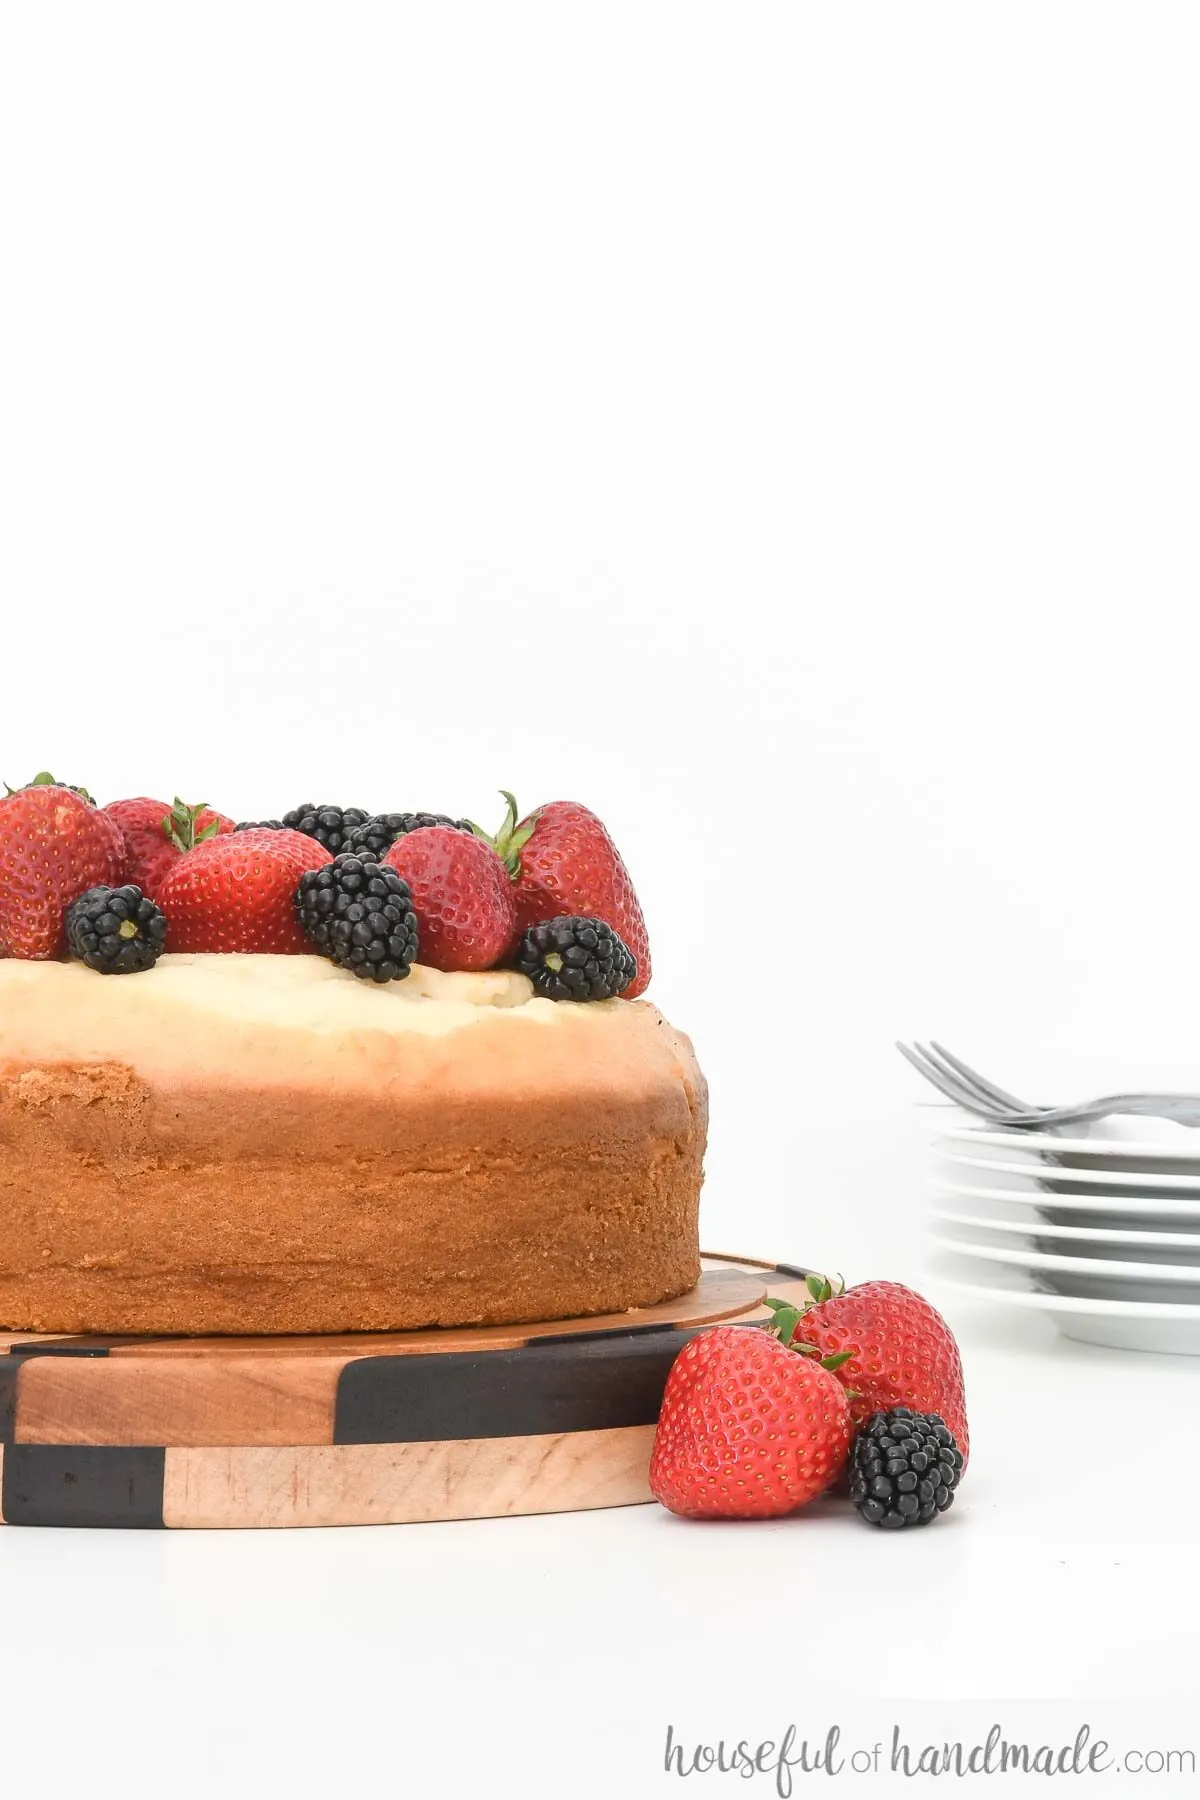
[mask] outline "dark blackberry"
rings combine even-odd
[[[855,1441],[850,1460],[850,1499],[867,1524],[893,1529],[926,1524],[951,1507],[963,1466],[963,1455],[941,1415],[917,1413],[902,1407],[874,1413]]]
[[[267,820],[265,821],[244,821],[236,824],[234,828],[236,832],[255,829],[276,830],[282,830],[286,828],[281,820]]]
[[[153,967],[164,947],[168,921],[161,909],[134,884],[117,887],[99,886],[87,890],[70,905],[66,914],[66,938],[72,955],[102,974],[121,974],[144,971]]]
[[[344,849],[360,853],[373,853],[382,859],[393,843],[400,837],[418,829],[436,826],[443,826],[470,833],[472,828],[466,820],[454,820],[448,816],[425,812],[397,812],[373,816],[347,833]]]
[[[356,976],[380,982],[406,978],[418,953],[418,926],[408,884],[392,869],[371,858],[343,852],[330,863],[302,875],[295,897],[296,918],[308,939],[339,966],[352,970]]]
[[[369,816],[365,809],[345,808],[323,804],[303,803],[284,815],[281,827],[297,830],[319,842],[335,856],[349,847],[345,841],[348,832],[366,823]]]
[[[564,917],[536,924],[525,932],[517,952],[516,967],[530,978],[538,995],[557,1001],[583,1001],[610,998],[622,993],[636,975],[636,959],[618,934],[599,918]]]

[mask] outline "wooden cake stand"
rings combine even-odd
[[[602,1508],[649,1501],[648,1463],[666,1375],[682,1344],[697,1330],[718,1321],[759,1324],[771,1317],[763,1298],[805,1299],[804,1270],[734,1257],[705,1256],[699,1285],[679,1300],[636,1312],[532,1325],[306,1338],[103,1338],[0,1334],[0,1511],[6,1524],[137,1528],[312,1526],[447,1520]]]

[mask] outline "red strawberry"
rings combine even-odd
[[[493,844],[516,882],[517,936],[535,924],[566,916],[598,917],[619,934],[637,961],[637,973],[622,997],[631,1000],[645,991],[651,978],[651,955],[643,914],[625,864],[601,820],[587,808],[575,802],[560,801],[541,806],[518,824],[518,807],[512,794],[502,790],[508,811]]]
[[[167,949],[173,952],[225,953],[240,952],[311,954],[312,950],[294,916],[294,896],[301,874],[332,861],[332,854],[316,841],[296,831],[255,829],[216,836],[179,857],[162,884],[158,902],[168,919]]]
[[[957,1343],[947,1324],[930,1304],[911,1289],[896,1283],[875,1280],[844,1291],[814,1277],[810,1283],[815,1302],[800,1314],[793,1341],[803,1340],[821,1355],[846,1357],[837,1375],[854,1394],[850,1412],[856,1429],[876,1411],[903,1405],[919,1412],[940,1414],[962,1451],[965,1469],[969,1448],[963,1375]]]
[[[110,802],[103,810],[118,822],[126,843],[125,879],[138,885],[146,896],[157,901],[163,882],[180,855],[216,835],[234,831],[234,821],[204,806],[189,807],[177,797],[173,806],[147,797]]]
[[[513,884],[501,860],[489,844],[459,829],[437,826],[418,829],[397,839],[383,860],[409,884],[419,929],[419,960],[424,964],[443,971],[482,970],[495,967],[516,935]]]
[[[656,1498],[674,1512],[695,1518],[780,1516],[797,1510],[827,1489],[845,1467],[851,1436],[849,1404],[841,1383],[819,1360],[795,1353],[768,1330],[724,1325],[698,1334],[679,1353],[668,1376],[650,1464],[650,1487]]]
[[[117,824],[70,788],[38,783],[10,793],[0,801],[0,955],[32,960],[48,960],[60,952],[64,939],[64,914],[70,903],[92,885],[112,885],[121,879],[125,849]]]

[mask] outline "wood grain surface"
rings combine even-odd
[[[252,1527],[414,1522],[628,1505],[648,1500],[647,1468],[663,1385],[678,1349],[697,1330],[722,1322],[762,1324],[771,1316],[763,1297],[803,1298],[805,1271],[733,1257],[706,1257],[700,1283],[677,1302],[620,1315],[508,1327],[316,1338],[96,1339],[9,1333],[0,1338],[0,1512],[4,1523],[127,1527]]]

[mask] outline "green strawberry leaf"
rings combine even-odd
[[[55,786],[64,787],[80,796],[86,803],[94,807],[96,803],[95,799],[85,787],[63,783],[55,778],[49,771],[41,771],[29,782],[23,785],[27,788],[42,786]],[[13,788],[5,781],[4,785],[7,796],[22,790]]]
[[[200,816],[207,808],[206,802],[191,807],[177,795],[170,813],[162,819],[162,830],[169,841],[183,853],[218,834],[220,829],[219,823],[214,820],[200,830],[196,829]]]
[[[821,1366],[830,1372],[834,1372],[852,1359],[855,1352],[847,1351],[830,1355],[822,1359]]]
[[[773,1316],[766,1328],[771,1335],[776,1335],[784,1345],[790,1345],[801,1315],[799,1310],[795,1306],[784,1303],[776,1303],[773,1309]]]
[[[527,825],[518,829],[519,809],[514,795],[509,790],[500,790],[507,807],[499,831],[492,835],[469,819],[465,821],[474,835],[494,849],[511,877],[515,880],[519,878],[521,871],[520,852],[532,837],[537,819],[536,812]]]

